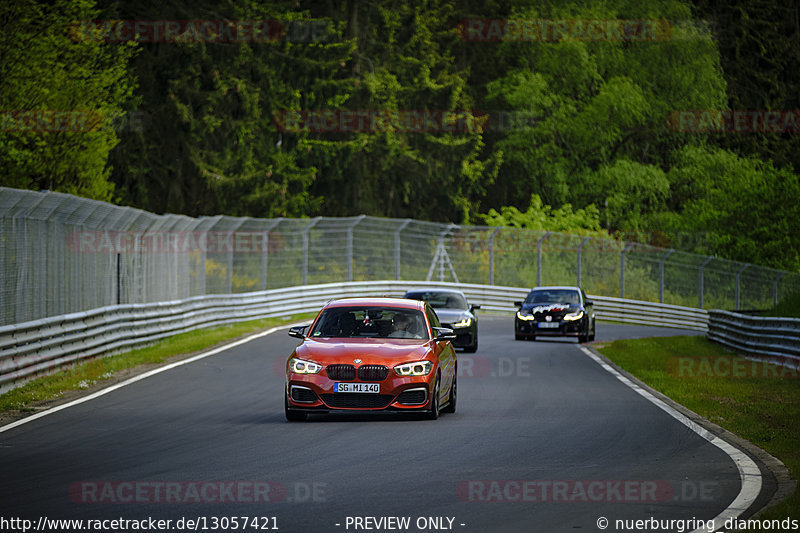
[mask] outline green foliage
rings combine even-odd
[[[790,270],[800,269],[800,203],[800,183],[796,175],[788,169],[777,169],[770,163],[753,158],[744,158],[724,149],[689,146],[676,153],[675,163],[668,174],[673,185],[672,206],[681,216],[672,220],[674,230],[701,233],[704,237],[695,251],[758,264],[767,264]]]
[[[300,1],[170,4],[147,0],[134,5],[107,0],[45,3],[27,0],[0,7],[4,30],[0,38],[0,98],[4,109],[94,109],[109,120],[135,110],[147,117],[143,128],[114,132],[111,127],[83,133],[23,133],[0,128],[0,168],[3,186],[54,189],[123,203],[156,212],[263,217],[348,216],[360,214],[464,223],[485,222],[551,230],[659,236],[652,244],[684,242],[677,235],[703,234],[691,242],[692,251],[794,270],[800,268],[796,206],[800,204],[796,135],[720,135],[674,131],[673,113],[680,110],[798,109],[800,46],[790,38],[797,8],[734,1],[731,8],[703,0],[513,2],[432,0],[424,3],[346,1],[328,4]],[[287,32],[267,42],[213,42],[188,39],[133,44],[71,41],[68,30],[70,21],[91,20],[276,20]],[[588,38],[572,35],[535,40],[469,41],[457,30],[464,19],[659,21],[658,30],[647,39]],[[452,132],[443,121],[416,129],[392,122],[367,128],[320,127],[319,113],[452,114],[463,124]],[[316,126],[291,127],[287,112],[316,115]],[[312,23],[323,32],[297,35],[292,26],[309,28]],[[716,21],[709,30],[698,16]]]
[[[3,30],[0,34],[0,114],[0,185],[20,188],[53,190],[101,200],[112,199],[113,185],[109,180],[108,155],[118,141],[114,128],[130,103],[134,82],[125,68],[136,46],[108,44],[73,38],[70,29],[72,22],[93,19],[98,15],[90,0],[61,0],[45,3],[24,0],[0,4],[0,18]],[[27,113],[33,120],[21,118]]]
[[[600,228],[599,212],[593,204],[584,209],[573,210],[571,204],[566,204],[554,210],[549,206],[543,205],[541,198],[537,195],[532,195],[529,208],[524,212],[520,212],[515,206],[503,207],[499,213],[492,208],[487,215],[482,216],[484,222],[490,226],[501,226],[554,231],[584,235],[608,236]]]
[[[777,305],[770,309],[761,313],[764,316],[771,316],[800,318],[800,292],[794,292],[789,294],[780,300]]]

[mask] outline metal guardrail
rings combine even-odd
[[[708,330],[708,338],[743,354],[747,357],[779,364],[800,370],[800,319],[771,317],[758,317],[712,309],[709,313]]]
[[[124,304],[0,327],[0,392],[5,392],[34,377],[52,372],[82,359],[109,355],[145,346],[163,338],[197,329],[255,319],[316,311],[330,299],[352,296],[401,296],[410,288],[453,288],[463,291],[471,303],[480,304],[482,311],[512,313],[517,309],[512,302],[524,299],[530,289],[523,288],[438,282],[392,281],[336,283],[293,287],[241,294],[200,296],[177,301],[143,304]],[[698,309],[591,295],[598,319],[683,328],[706,331],[707,312]]]

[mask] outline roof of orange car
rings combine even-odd
[[[421,301],[409,299],[384,297],[356,297],[352,298],[345,298],[333,300],[327,303],[325,307],[361,306],[374,306],[395,307],[417,309],[424,310],[425,303]]]

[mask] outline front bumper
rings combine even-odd
[[[585,334],[586,327],[585,320],[552,322],[541,322],[532,320],[528,321],[522,320],[515,318],[515,335],[522,337],[553,336],[554,337],[577,337]],[[557,324],[557,327],[540,327],[539,323],[548,324]]]
[[[314,412],[323,412],[339,410],[377,411],[384,410],[412,411],[429,409],[436,369],[434,368],[427,376],[411,377],[398,377],[391,370],[389,377],[378,383],[380,388],[379,393],[350,393],[334,392],[334,384],[338,381],[321,374],[303,375],[292,373],[287,374],[286,392],[290,409]],[[376,383],[354,380],[347,383]]]
[[[450,324],[444,324],[443,322],[442,327],[446,327],[452,329],[456,335],[456,339],[452,340],[451,343],[455,348],[465,348],[474,346],[477,338],[477,327],[473,325],[467,327],[455,328]]]

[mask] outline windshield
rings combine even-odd
[[[567,289],[549,289],[547,290],[537,290],[531,291],[525,301],[527,303],[562,303],[574,305],[580,305],[580,296],[579,291]]]
[[[425,321],[423,314],[419,310],[410,309],[379,307],[336,307],[325,309],[314,325],[309,335],[313,338],[325,337],[346,338],[392,338],[425,339],[429,338]]]
[[[416,292],[410,292],[406,294],[406,298],[424,301],[428,303],[435,309],[457,309],[462,310],[468,308],[466,300],[461,294],[453,292],[437,291],[420,291]]]

